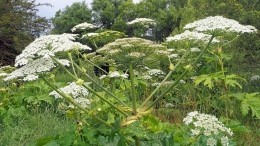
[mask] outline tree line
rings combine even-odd
[[[159,42],[164,41],[166,37],[172,34],[176,34],[182,30],[183,25],[198,19],[208,16],[221,15],[225,17],[237,20],[243,24],[254,25],[258,30],[260,27],[260,4],[259,0],[141,0],[139,4],[134,4],[132,0],[94,0],[90,7],[84,2],[76,2],[62,10],[57,11],[55,15],[51,20],[53,27],[50,33],[54,34],[71,33],[71,28],[77,24],[85,22],[92,23],[99,26],[104,30],[111,29],[123,32],[129,36],[135,36],[133,28],[128,26],[126,23],[135,19],[136,18],[149,18],[155,20],[156,24],[153,28],[149,39]],[[7,64],[13,61],[13,57],[23,49],[29,43],[47,29],[50,24],[47,19],[37,16],[37,6],[42,5],[43,4],[36,4],[35,0],[19,0],[13,1],[5,0],[1,0],[0,5],[0,44],[1,54],[0,58],[2,65]],[[256,44],[259,44],[259,35],[255,37]],[[259,45],[253,47],[255,49],[259,49]],[[242,46],[243,48],[250,47],[251,46]]]

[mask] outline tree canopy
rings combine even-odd
[[[17,0],[13,1],[7,0],[1,0],[0,3],[0,52],[1,50],[0,59],[0,65],[12,64],[14,61],[16,55],[35,38],[37,37],[45,30],[49,27],[49,23],[47,19],[41,17],[36,14],[38,6],[45,5],[49,4],[36,4],[35,0]]]
[[[91,18],[92,18],[91,14],[91,10],[89,9],[87,4],[84,2],[76,2],[69,6],[65,6],[67,7],[63,10],[59,10],[56,14],[52,21],[54,28],[52,31],[52,33],[57,34],[63,33],[67,33],[71,32],[71,28],[76,25],[85,22],[91,22]]]

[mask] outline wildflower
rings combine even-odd
[[[200,48],[194,47],[190,49],[192,53],[193,52],[200,52],[202,50],[198,49]]]
[[[77,49],[86,50],[92,50],[89,47],[78,42],[73,42],[77,36],[78,35],[72,34],[63,34],[59,35],[49,35],[38,38],[30,44],[23,50],[21,54],[16,57],[15,63],[15,67],[24,65],[33,60],[36,58],[42,57],[47,58],[50,56],[54,56],[56,53],[60,52],[64,52]]]
[[[229,138],[227,136],[223,136],[221,139],[221,142],[222,146],[228,146],[229,144]]]
[[[166,74],[162,71],[158,69],[150,69],[149,71],[148,69],[148,74],[151,76],[157,76],[164,75]]]
[[[38,75],[32,74],[30,74],[26,76],[22,79],[25,81],[30,81],[37,80],[38,79]]]
[[[153,78],[149,75],[144,75],[140,78],[147,80],[151,79]]]
[[[84,108],[88,107],[90,104],[90,100],[85,97],[89,95],[89,94],[88,90],[83,87],[78,85],[74,82],[71,82],[70,84],[66,86],[59,89],[59,90],[65,94],[67,94],[74,98],[74,101],[78,103]],[[62,98],[62,96],[55,91],[53,91],[49,93],[50,96],[54,96],[56,98],[54,99]],[[74,105],[70,104],[69,106],[70,108],[74,108]]]
[[[133,58],[140,58],[146,55],[144,53],[136,52],[132,52],[126,55],[127,56]]]
[[[200,134],[200,129],[196,128],[197,129],[192,129],[191,131],[193,136],[196,136]]]
[[[165,106],[165,108],[173,108],[175,106],[171,103],[166,103]]]
[[[151,19],[147,18],[136,18],[135,20],[128,22],[127,21],[127,25],[141,24],[144,25],[156,25],[155,21]]]
[[[87,108],[91,103],[89,99],[85,98],[80,98],[82,97],[74,99],[74,101],[81,105],[83,108]],[[75,108],[76,107],[72,104],[71,104],[67,107],[71,108]]]
[[[83,34],[82,38],[94,37],[99,36],[99,33],[88,33],[84,35]]]
[[[260,80],[260,76],[259,75],[255,75],[251,77],[250,80],[251,81],[253,81]]]
[[[71,29],[72,32],[76,32],[78,30],[88,30],[98,28],[98,27],[92,24],[85,22],[80,24],[79,24],[75,26]]]
[[[39,77],[36,77],[38,73],[42,73],[50,71],[52,68],[56,67],[56,66],[53,61],[49,58],[40,58],[33,60],[29,62],[25,65],[15,70],[9,74],[4,78],[4,81],[6,81],[19,78],[23,78],[23,80],[28,81],[36,80]],[[30,76],[31,75],[33,76]]]
[[[107,44],[101,48],[96,51],[100,53],[105,56],[113,59],[119,63],[125,64],[126,67],[130,63],[132,63],[138,65],[143,64],[146,59],[159,56],[164,56],[162,55],[157,52],[161,52],[168,49],[164,46],[159,44],[157,44],[152,41],[140,38],[132,37],[134,38],[125,38],[117,39],[113,42]],[[161,59],[163,58],[159,58],[157,59]]]
[[[107,75],[103,75],[99,78],[102,79],[107,77],[112,78],[128,78],[128,74],[121,74],[117,71],[113,71],[115,72],[109,72],[109,74]]]
[[[171,36],[166,38],[166,42],[176,41],[187,40],[195,40],[204,42],[208,42],[210,40],[211,36],[211,35],[206,34],[198,32],[194,32],[187,30],[183,32],[183,33],[175,35],[176,36]],[[212,41],[212,43],[218,43],[219,41],[218,39],[214,38]]]
[[[3,77],[9,75],[6,73],[1,73],[0,71],[0,77]]]
[[[218,31],[228,32],[247,33],[253,33],[257,32],[257,29],[255,27],[248,25],[242,25],[238,22],[234,20],[222,17],[223,16],[211,16],[188,24],[184,26],[184,29],[193,29],[193,31],[202,32],[220,30]]]
[[[217,142],[214,138],[211,137],[207,139],[207,145],[210,146],[214,146],[218,143]]]
[[[70,66],[70,61],[66,59],[56,59],[64,66]]]
[[[172,54],[168,56],[171,58],[177,58],[178,56],[178,54]]]
[[[66,86],[59,89],[61,91],[64,93],[69,95],[73,97],[74,98],[76,98],[88,96],[89,93],[88,90],[83,87],[78,85],[74,82],[70,82],[72,83],[68,83],[70,84]],[[48,94],[51,95],[55,97],[57,100],[57,98],[61,98],[63,97],[56,92],[57,91],[53,91],[50,93]]]
[[[196,111],[189,113],[183,120],[186,126],[192,124],[195,128],[196,129],[200,129],[203,135],[208,136],[216,135],[221,132],[224,133],[226,133],[231,136],[233,135],[232,131],[228,128],[227,128],[220,122],[218,120],[215,116],[205,114],[201,114]]]
[[[183,80],[180,80],[179,83],[183,84],[187,83]]]

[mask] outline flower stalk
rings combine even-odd
[[[64,98],[69,102],[79,109],[85,112],[86,113],[88,113],[88,110],[82,107],[81,105],[74,101],[72,97],[68,95],[65,94],[59,90],[52,84],[46,79],[43,77],[41,77],[46,84],[47,82],[47,86],[48,85],[60,95]],[[105,122],[105,121],[94,115],[89,114],[91,115],[90,116],[102,123],[111,128],[113,128],[112,126]]]
[[[135,88],[134,81],[134,74],[132,62],[129,67],[130,80],[131,84],[131,95],[132,99],[133,111],[134,115],[137,115],[137,111],[136,98]]]
[[[177,80],[173,83],[158,97],[153,101],[151,105],[146,108],[145,111],[147,111],[153,107],[157,102],[163,98],[165,94],[166,94],[179,83],[179,82],[189,71],[190,70],[186,70]],[[211,43],[215,36],[214,34],[213,34],[210,39],[206,46],[200,53],[196,59],[191,63],[191,67],[192,66],[199,60],[209,47]]]
[[[186,52],[182,57],[172,69],[171,67],[171,70],[166,76],[161,83],[157,86],[155,90],[153,90],[153,91],[145,100],[141,105],[139,108],[140,109],[141,109],[147,104],[150,99],[151,101],[151,99],[162,86],[162,84],[170,78],[175,70],[183,61],[186,56],[187,56],[188,52]]]
[[[125,106],[128,106],[123,102],[111,92],[106,89],[103,87],[92,78],[83,70],[85,69],[80,68],[73,60],[73,63],[78,70],[85,74],[85,76],[89,79],[96,85],[111,96],[117,100],[117,101]]]
[[[117,110],[121,113],[126,116],[128,116],[128,114],[123,111],[116,106],[112,103],[93,90],[92,88],[84,84],[82,84],[83,87],[87,89],[92,93],[108,104]],[[80,79],[75,76],[60,63],[56,58],[52,57],[51,58],[58,64],[72,77],[76,80],[78,81]],[[58,91],[57,93],[59,93]]]

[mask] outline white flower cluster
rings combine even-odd
[[[179,56],[179,55],[174,53],[174,54],[169,55],[169,58],[178,58]]]
[[[215,116],[204,114],[202,114],[196,111],[195,111],[193,112],[188,113],[187,117],[184,118],[183,121],[185,124],[186,125],[191,125],[195,128],[191,130],[193,136],[197,136],[201,134],[211,138],[208,138],[207,141],[207,145],[211,146],[215,146],[217,144],[217,140],[211,137],[214,137],[214,135],[223,134],[227,134],[232,137],[233,133],[230,128],[226,128],[225,125],[220,122]],[[227,136],[223,136],[221,139],[221,141],[222,145],[227,146],[228,144],[228,138]]]
[[[206,34],[197,32],[193,32],[188,30],[184,31],[183,33],[175,35],[176,36],[171,36],[166,38],[166,42],[176,41],[185,40],[196,40],[204,42],[208,42],[210,40],[211,36],[211,35]],[[212,41],[212,43],[217,43],[220,41],[217,39],[215,37]]]
[[[260,76],[259,75],[255,75],[251,77],[250,80],[251,81],[253,81],[260,80]]]
[[[88,33],[86,34],[85,34],[81,37],[83,38],[94,37],[99,35],[99,33]]]
[[[151,86],[156,87],[160,85],[164,87],[167,87],[171,85],[172,84],[174,83],[171,81],[165,81],[164,83],[160,83],[156,82],[151,84]]]
[[[72,42],[76,39],[74,38],[78,35],[72,34],[64,34],[60,35],[49,35],[41,37],[37,39],[30,44],[23,50],[21,54],[16,57],[15,63],[15,67],[22,66],[9,74],[3,79],[6,81],[18,78],[23,78],[24,81],[30,81],[38,79],[38,73],[47,72],[51,70],[52,68],[56,67],[50,56],[55,56],[56,53],[60,52],[64,52],[77,49],[82,50],[92,50],[88,46],[80,44],[79,42]],[[59,62],[65,66],[69,66],[70,64],[69,60],[64,59],[60,59]]]
[[[99,78],[102,79],[107,77],[110,78],[128,78],[128,74],[123,73],[125,74],[121,74],[117,71],[112,71],[114,72],[109,72],[109,74],[107,75],[103,75]]]
[[[225,18],[221,16],[211,16],[185,25],[184,29],[193,29],[193,31],[202,32],[219,30],[220,31],[228,32],[247,33],[253,33],[257,32],[257,29],[254,27],[250,25],[242,25],[238,22],[232,19]]]
[[[148,72],[149,75],[152,76],[161,76],[166,74],[162,71],[158,69],[149,69]]]
[[[175,106],[171,103],[166,103],[165,106],[165,108],[173,108]]]
[[[0,77],[3,77],[9,75],[7,73],[1,72],[0,73]]]
[[[137,18],[132,21],[128,22],[127,21],[127,25],[141,24],[144,25],[156,25],[155,21],[153,19],[145,18]]]
[[[140,77],[143,79],[148,80],[152,79],[152,76],[148,75],[144,75]]]
[[[19,68],[7,75],[4,79],[4,81],[6,81],[22,77],[24,81],[30,81],[38,79],[38,77],[37,73],[39,73],[49,71],[53,68],[55,67],[55,65],[51,59],[47,58],[40,58],[33,60],[29,62],[25,65]]]
[[[78,30],[88,30],[97,28],[99,27],[92,24],[85,22],[83,23],[79,24],[75,26],[71,29],[72,32],[76,32]]]
[[[200,49],[196,47],[192,47],[191,49],[190,47],[191,52],[200,52],[201,50]]]
[[[133,58],[148,56],[146,55],[151,55],[152,52],[156,53],[155,50],[157,51],[162,50],[166,50],[166,47],[159,44],[157,44],[149,40],[144,39],[140,38],[132,37],[134,38],[126,38],[118,39],[113,42],[107,44],[103,47],[99,49],[98,50],[97,52],[99,53],[116,56],[116,57],[121,56],[118,54],[124,54],[124,57],[135,57]]]
[[[40,37],[35,40],[24,49],[21,54],[17,56],[15,62],[15,66],[21,66],[27,64],[27,63],[35,58],[42,57],[47,58],[50,56],[54,56],[54,54],[60,52],[64,52],[77,49],[84,50],[92,50],[89,47],[78,42],[74,42],[76,36],[78,35],[74,34],[62,34],[60,35],[49,35]]]
[[[140,58],[145,56],[145,54],[144,53],[136,52],[132,52],[128,54],[127,53],[126,57],[135,58]]]
[[[90,95],[89,94],[88,90],[83,87],[78,85],[74,82],[71,82],[70,84],[66,86],[59,89],[59,90],[65,94],[67,94],[74,98],[75,102],[79,103],[83,108],[85,108],[89,106],[91,102],[90,101],[86,96]],[[62,98],[62,96],[55,91],[53,91],[49,93],[50,96],[54,96],[56,98],[54,99]],[[74,108],[74,105],[70,104],[69,106],[70,108]]]

